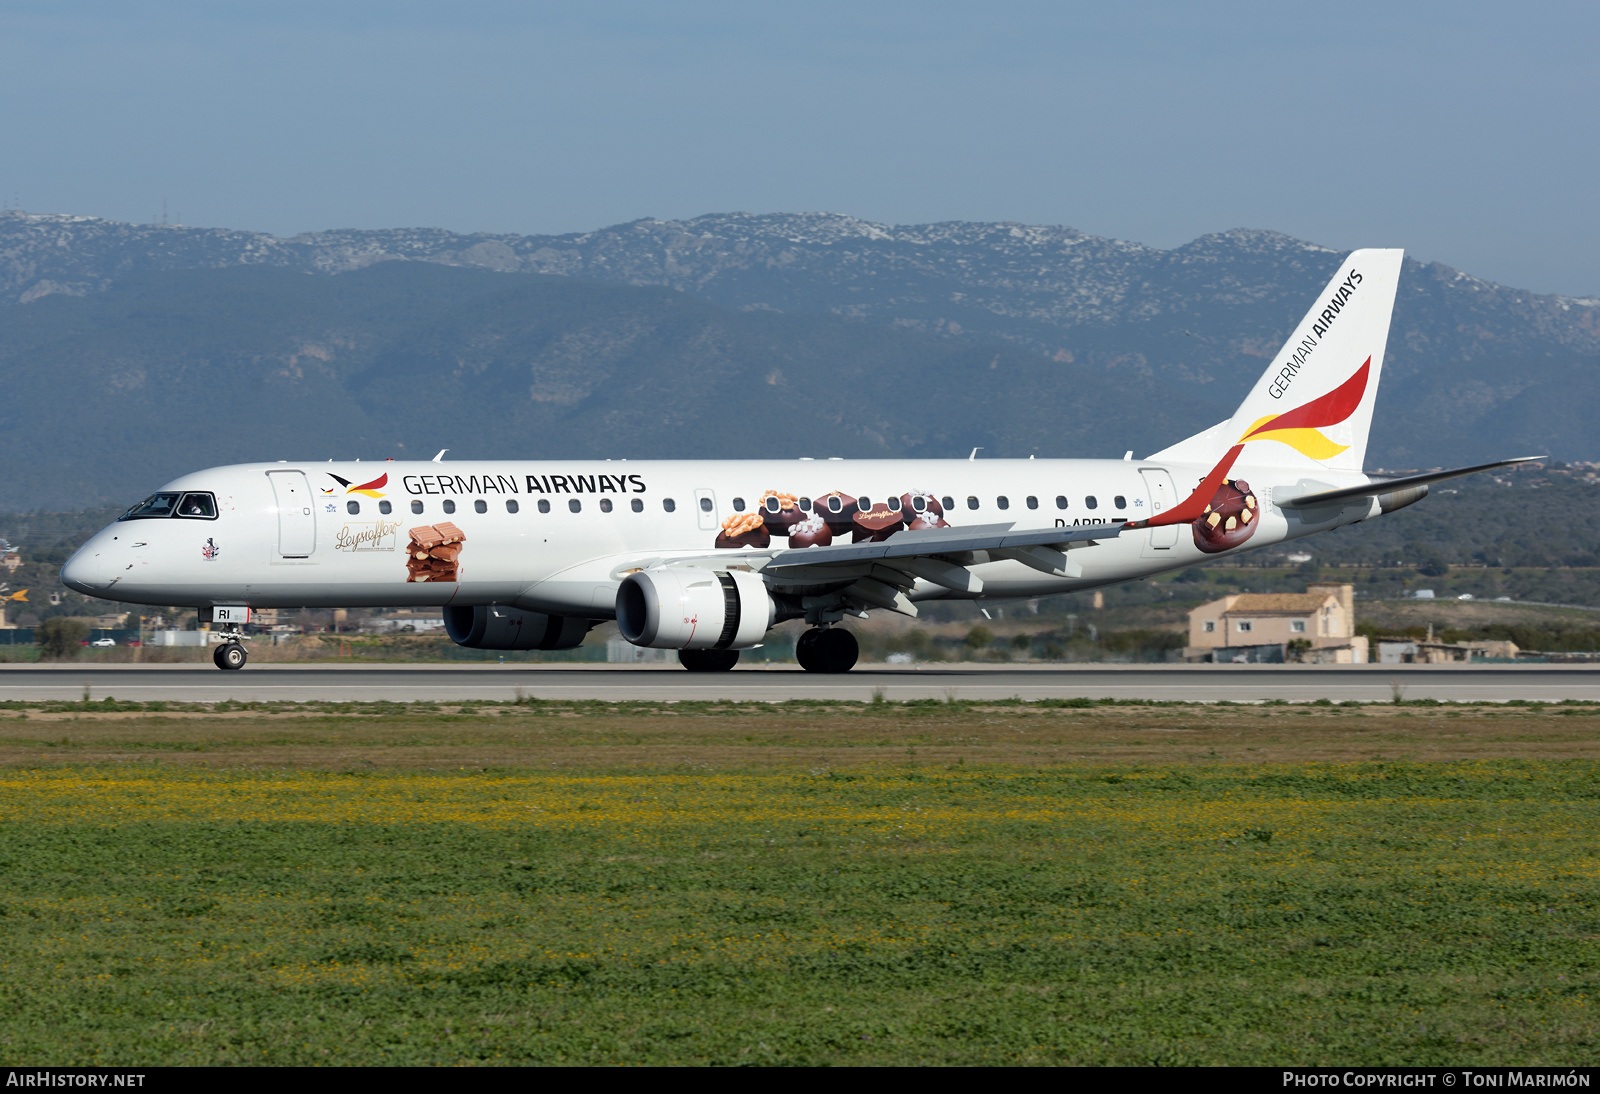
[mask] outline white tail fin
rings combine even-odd
[[[1235,445],[1247,445],[1241,457],[1252,464],[1361,471],[1364,459],[1403,255],[1401,250],[1367,249],[1350,254],[1231,419],[1151,457],[1210,462]]]

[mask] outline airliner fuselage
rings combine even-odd
[[[86,594],[148,605],[310,607],[511,605],[538,612],[611,619],[621,578],[653,561],[693,556],[747,567],[762,547],[783,546],[797,524],[823,524],[812,546],[852,543],[922,525],[955,528],[1009,524],[1016,530],[1100,527],[1107,537],[1072,553],[1079,576],[1055,576],[1011,559],[973,562],[979,593],[917,580],[909,599],[1043,597],[1183,568],[1217,555],[1267,545],[1361,519],[1374,510],[1369,498],[1307,521],[1258,497],[1247,539],[1209,554],[1185,526],[1156,527],[1116,533],[1117,526],[1155,516],[1191,491],[1210,468],[1133,460],[673,461],[257,464],[220,467],[178,478],[87,543],[63,571],[68,584]],[[451,580],[423,580],[407,568],[411,529],[453,523],[463,534]],[[762,519],[757,533],[730,547],[724,526],[741,517]],[[871,529],[856,517],[876,510],[887,514],[885,526]],[[771,497],[795,503],[770,515]],[[826,510],[831,498],[844,499],[837,515]],[[351,490],[379,478],[381,486]]]

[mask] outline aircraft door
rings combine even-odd
[[[709,489],[696,489],[695,494],[696,513],[699,528],[703,530],[716,530],[720,527],[714,491]]]
[[[286,558],[306,558],[313,553],[315,545],[315,505],[305,474],[300,471],[269,471],[268,475],[273,487],[277,507],[279,534],[278,554]]]
[[[1144,480],[1150,505],[1150,515],[1154,517],[1166,512],[1179,503],[1173,481],[1168,471],[1163,468],[1141,468],[1140,473]],[[1164,525],[1150,529],[1146,555],[1169,552],[1178,542],[1179,525]]]

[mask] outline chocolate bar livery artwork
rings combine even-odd
[[[1205,553],[1219,553],[1240,546],[1252,536],[1259,521],[1257,500],[1248,483],[1243,480],[1224,480],[1200,517],[1193,524],[1195,545]]]
[[[412,528],[409,532],[410,540],[406,549],[407,582],[457,582],[459,578],[459,560],[465,538],[460,528],[450,522],[443,522],[436,525],[426,525]]]
[[[861,542],[882,540],[903,529],[919,530],[948,527],[941,501],[931,493],[915,491],[878,500],[831,491],[814,499],[776,491],[763,493],[754,512],[736,514],[724,521],[714,543],[717,548],[768,547],[773,537],[788,538],[790,548],[828,546],[836,541]]]

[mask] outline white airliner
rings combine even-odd
[[[728,670],[779,621],[805,619],[796,657],[807,671],[843,672],[857,661],[856,641],[838,622],[877,608],[915,616],[919,601],[1038,597],[1124,582],[1351,524],[1420,501],[1430,483],[1518,461],[1379,480],[1361,472],[1403,255],[1400,250],[1359,250],[1348,257],[1231,419],[1141,460],[820,460],[716,461],[269,463],[219,467],[174,479],[87,542],[63,567],[64,584],[87,595],[132,603],[195,606],[203,622],[240,623],[259,607],[442,607],[451,639],[467,647],[492,650],[571,649],[599,622],[613,619],[634,644],[677,650],[686,669]],[[232,628],[214,656],[222,669],[244,666],[243,632]]]

